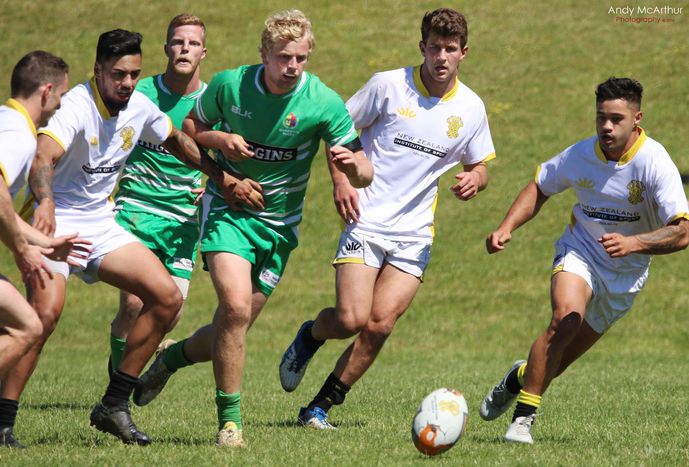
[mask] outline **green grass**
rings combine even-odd
[[[371,371],[353,388],[344,406],[333,409],[330,419],[341,428],[335,433],[308,432],[293,425],[297,410],[317,391],[346,342],[329,342],[314,359],[301,387],[292,395],[281,392],[276,365],[300,323],[333,302],[333,272],[329,263],[336,246],[340,226],[332,205],[330,186],[323,159],[316,160],[301,231],[301,245],[293,254],[286,275],[250,334],[242,396],[248,451],[224,452],[212,446],[216,428],[212,373],[209,364],[181,370],[158,400],[148,407],[132,409],[136,422],[156,440],[149,448],[128,447],[88,427],[88,412],[105,389],[109,324],[117,305],[117,292],[102,284],[87,286],[72,277],[64,314],[24,395],[15,433],[31,448],[24,452],[0,452],[1,465],[321,465],[472,465],[688,465],[689,441],[684,415],[689,402],[686,313],[689,297],[684,291],[689,269],[685,253],[655,258],[650,280],[631,313],[551,387],[533,431],[538,444],[531,447],[506,445],[501,442],[507,420],[487,424],[478,418],[477,408],[486,391],[516,357],[524,356],[531,342],[549,319],[548,277],[553,243],[568,220],[573,197],[567,193],[549,201],[538,218],[516,233],[506,252],[492,257],[484,252],[483,239],[497,224],[519,189],[530,179],[537,163],[594,132],[594,86],[612,75],[631,75],[645,84],[644,127],[667,148],[682,171],[689,172],[687,118],[689,114],[689,79],[686,73],[689,39],[687,12],[670,25],[621,25],[608,13],[609,3],[592,1],[522,2],[492,0],[462,2],[470,27],[470,54],[460,69],[460,78],[485,100],[498,157],[491,165],[491,185],[476,199],[466,204],[455,201],[448,191],[452,173],[442,180],[433,258],[420,293]],[[41,47],[63,56],[70,64],[72,85],[84,79],[91,69],[98,33],[118,26],[144,33],[144,74],[159,72],[165,64],[162,49],[165,26],[172,16],[189,8],[188,2],[108,3],[95,0],[22,2],[0,1],[0,28],[9,47],[0,48],[0,87],[7,96],[10,69],[23,53]],[[314,0],[297,4],[313,19],[318,44],[308,68],[347,98],[374,72],[420,62],[417,26],[424,11],[443,5],[435,1],[330,2]],[[257,47],[264,17],[273,11],[293,5],[279,2],[207,0],[192,10],[207,21],[209,53],[203,74],[258,60]],[[450,452],[429,461],[415,451],[408,432],[416,406],[425,394],[440,386],[452,386],[464,391],[471,411],[466,437]],[[185,315],[170,337],[181,338],[209,320],[215,301],[208,274],[198,270],[193,279]],[[0,252],[0,270],[17,282],[19,278],[5,249]]]

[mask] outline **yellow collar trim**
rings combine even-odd
[[[6,101],[5,105],[8,107],[13,109],[19,112],[25,117],[34,137],[37,137],[37,131],[34,123],[25,107],[15,99],[11,98]]]
[[[647,137],[645,131],[639,126],[637,130],[639,134],[637,139],[631,148],[622,155],[616,165],[622,166],[630,162],[637,153],[641,147],[645,142]],[[603,162],[607,163],[608,161],[599,143],[597,138],[594,146],[597,157]]]
[[[105,104],[98,90],[96,81],[95,76],[90,79],[90,85],[91,89],[97,109],[100,115],[106,120],[111,118],[110,113]]]
[[[428,98],[432,97],[423,82],[421,78],[421,66],[416,66],[413,70],[413,74],[414,84],[416,88],[424,97]],[[441,103],[447,101],[453,98],[457,93],[459,86],[459,81],[456,77],[455,83],[452,89],[442,96]]]

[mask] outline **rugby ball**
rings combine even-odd
[[[468,408],[465,400],[461,392],[447,388],[441,388],[432,392],[422,400],[413,419],[411,433],[415,447],[422,453],[429,456],[434,456],[448,450],[458,441],[465,431],[468,415]]]

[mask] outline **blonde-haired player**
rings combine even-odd
[[[366,186],[372,178],[371,164],[364,156],[354,126],[340,97],[317,78],[305,71],[314,42],[311,24],[301,11],[291,10],[273,15],[266,20],[260,51],[262,63],[224,71],[215,75],[184,127],[204,146],[218,149],[221,155],[219,162],[227,170],[245,179],[237,188],[247,199],[227,208],[213,183],[209,183],[202,201],[201,251],[214,283],[219,303],[211,325],[201,328],[192,336],[165,349],[142,377],[142,384],[135,394],[134,403],[145,404],[155,398],[175,370],[197,362],[213,360],[218,424],[217,445],[229,447],[245,447],[240,408],[240,392],[245,360],[246,333],[282,277],[290,254],[298,243],[298,228],[311,166],[323,139],[329,147],[328,157],[342,170],[355,186]],[[210,131],[210,127],[219,123],[222,131]]]

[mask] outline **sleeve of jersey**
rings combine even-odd
[[[194,110],[197,117],[203,122],[209,125],[213,125],[221,119],[223,115],[221,102],[223,98],[224,84],[225,80],[222,73],[216,73],[204,92],[197,101]]]
[[[483,161],[488,161],[496,157],[495,150],[490,131],[485,109],[481,104],[481,111],[479,115],[480,121],[474,134],[468,143],[467,148],[462,161],[463,164],[474,164]]]
[[[49,136],[59,144],[65,152],[71,145],[75,137],[83,128],[83,121],[79,116],[85,114],[84,105],[88,105],[79,101],[80,99],[76,92],[76,87],[63,97],[61,102],[61,106],[51,118],[46,126],[38,130],[38,134],[43,134]]]
[[[354,124],[342,100],[338,95],[334,95],[326,105],[324,116],[324,127],[322,137],[330,146],[341,145],[348,143],[358,137]]]
[[[142,131],[141,137],[144,141],[148,141],[152,143],[159,144],[168,139],[172,132],[173,128],[172,122],[169,116],[163,112],[154,104],[146,98],[149,115],[147,122]]]
[[[689,219],[689,209],[678,169],[666,153],[661,157],[655,157],[656,169],[654,184],[654,191],[653,195],[658,207],[658,219],[665,225],[669,224],[674,221],[681,218]]]
[[[380,79],[378,75],[375,75],[347,101],[346,106],[348,112],[354,124],[356,129],[368,128],[378,117],[380,113],[380,101],[379,96],[382,91],[382,83],[379,83]]]
[[[22,170],[22,165],[25,159],[16,155],[25,153],[26,149],[31,142],[26,140],[26,135],[14,130],[5,131],[0,134],[0,176],[8,186],[12,185]],[[35,140],[33,143],[35,148]]]
[[[543,194],[549,197],[553,195],[561,192],[568,188],[564,175],[567,150],[566,151],[537,166],[536,173],[534,180]]]

